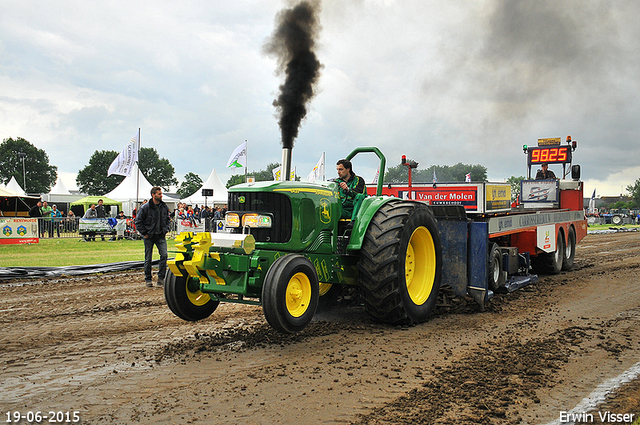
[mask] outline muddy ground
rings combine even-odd
[[[640,359],[640,233],[590,235],[578,245],[574,270],[553,276],[541,276],[537,283],[513,293],[496,295],[481,313],[472,301],[443,292],[433,319],[416,327],[391,327],[373,322],[358,304],[344,302],[335,309],[323,311],[305,331],[296,336],[281,336],[267,326],[260,307],[224,304],[208,320],[190,324],[175,317],[166,307],[162,290],[145,288],[141,271],[82,277],[0,282],[0,420],[7,421],[7,412],[41,411],[51,423],[51,412],[77,412],[82,424],[137,423],[172,424],[194,423],[299,424],[334,423],[379,424],[558,424],[562,414],[581,404],[598,386],[632,368]],[[591,411],[640,415],[640,386],[635,378]],[[596,413],[593,423],[602,423]]]

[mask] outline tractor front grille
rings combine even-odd
[[[254,237],[257,242],[284,243],[288,242],[291,237],[292,221],[292,209],[290,200],[286,195],[270,192],[230,192],[228,198],[228,212],[236,212],[241,216],[245,213],[251,212],[262,213],[270,213],[273,217],[273,226],[268,229],[251,229],[250,232]],[[242,229],[238,228],[235,232],[242,233]]]

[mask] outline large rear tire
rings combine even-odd
[[[319,283],[315,268],[311,262],[304,256],[296,254],[289,254],[277,259],[271,266],[266,274],[262,290],[262,304],[264,314],[268,322],[273,328],[282,333],[294,333],[303,330],[311,321],[317,308],[319,295]]]
[[[568,235],[564,252],[562,270],[570,270],[574,263],[575,254],[576,250],[576,235],[574,227],[570,225]]]
[[[361,258],[358,264],[360,275],[359,283],[366,310],[376,319],[389,324],[416,324],[426,320],[434,308],[441,280],[442,259],[441,246],[436,220],[429,208],[423,204],[398,200],[387,203],[378,210],[372,219],[365,235],[361,251]]]
[[[197,289],[197,279],[186,276],[177,277],[169,268],[166,275],[164,287],[165,298],[170,309],[176,316],[188,321],[197,321],[209,317],[217,308],[220,302],[213,300],[206,294]]]

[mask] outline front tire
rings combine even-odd
[[[273,328],[282,333],[294,333],[303,330],[311,321],[317,308],[319,295],[319,287],[318,278],[314,266],[306,257],[296,254],[289,254],[277,259],[271,266],[266,274],[262,290],[262,305],[264,314],[268,322]]]
[[[169,268],[166,275],[164,287],[165,298],[170,309],[176,316],[188,321],[197,321],[208,317],[217,309],[219,302],[211,299],[208,294],[202,292],[196,288],[197,284],[197,279],[186,276],[176,276]]]
[[[423,204],[403,201],[391,201],[380,208],[372,218],[364,238],[359,262],[361,295],[368,313],[376,319],[389,324],[416,324],[426,320],[434,308],[441,280],[442,257],[440,240],[435,217],[429,208]]]

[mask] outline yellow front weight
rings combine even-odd
[[[209,254],[209,250],[212,244],[211,238],[211,234],[207,232],[199,233],[193,238],[193,256],[191,260],[183,262],[184,268],[191,277],[198,278],[201,283],[209,283],[209,279],[207,277],[200,273],[200,269],[204,271],[204,263],[205,259]]]
[[[176,255],[174,259],[166,261],[168,266],[175,276],[183,276],[183,275],[178,265],[185,259],[184,254],[188,251],[187,245],[191,244],[193,236],[193,232],[181,232],[176,238],[176,242],[175,247],[179,251]]]

